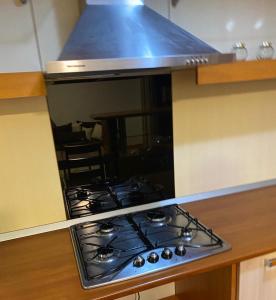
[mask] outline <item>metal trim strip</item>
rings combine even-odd
[[[74,225],[90,221],[95,221],[113,217],[130,213],[152,209],[166,206],[170,205],[179,204],[177,205],[198,201],[202,201],[217,197],[225,196],[238,193],[271,186],[276,185],[276,178],[273,179],[247,184],[231,187],[186,196],[164,200],[148,204],[122,209],[112,211],[95,215],[53,223],[15,231],[0,234],[0,242],[11,240],[13,239],[25,237],[52,231],[69,228]]]

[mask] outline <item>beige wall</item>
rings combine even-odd
[[[62,195],[51,131],[46,101],[45,97],[34,97],[9,100],[0,100],[0,164],[1,168],[0,175],[1,196],[0,203],[0,232],[4,232],[59,221],[65,219],[65,215]]]
[[[266,81],[219,85],[199,86],[195,85],[195,71],[177,71],[173,75],[173,101],[175,178],[176,194],[178,196],[211,190],[274,178],[276,178],[276,81]]]

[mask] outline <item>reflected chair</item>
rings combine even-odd
[[[63,150],[65,154],[64,169],[66,170],[65,175],[65,181],[68,186],[74,186],[84,184],[88,184],[92,182],[96,181],[96,179],[105,179],[105,171],[104,160],[102,154],[101,146],[101,142],[94,139],[93,141],[77,143],[63,144]]]

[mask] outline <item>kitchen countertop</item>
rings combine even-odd
[[[275,251],[276,247],[276,186],[259,189],[183,205],[183,207],[189,211],[203,223],[213,228],[215,232],[232,245],[232,250],[180,266],[141,277],[85,291],[81,286],[69,233],[67,229],[4,242],[0,243],[0,299],[19,300],[35,299],[40,300],[83,300],[112,299],[146,289],[177,280],[189,275],[207,271],[234,263],[256,256]]]

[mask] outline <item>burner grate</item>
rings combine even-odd
[[[161,187],[152,185],[143,178],[133,178],[123,182],[107,181],[103,181],[93,185],[87,185],[70,188],[65,192],[65,196],[68,214],[69,218],[78,218],[114,210],[120,208],[122,208],[150,203],[164,199]]]

